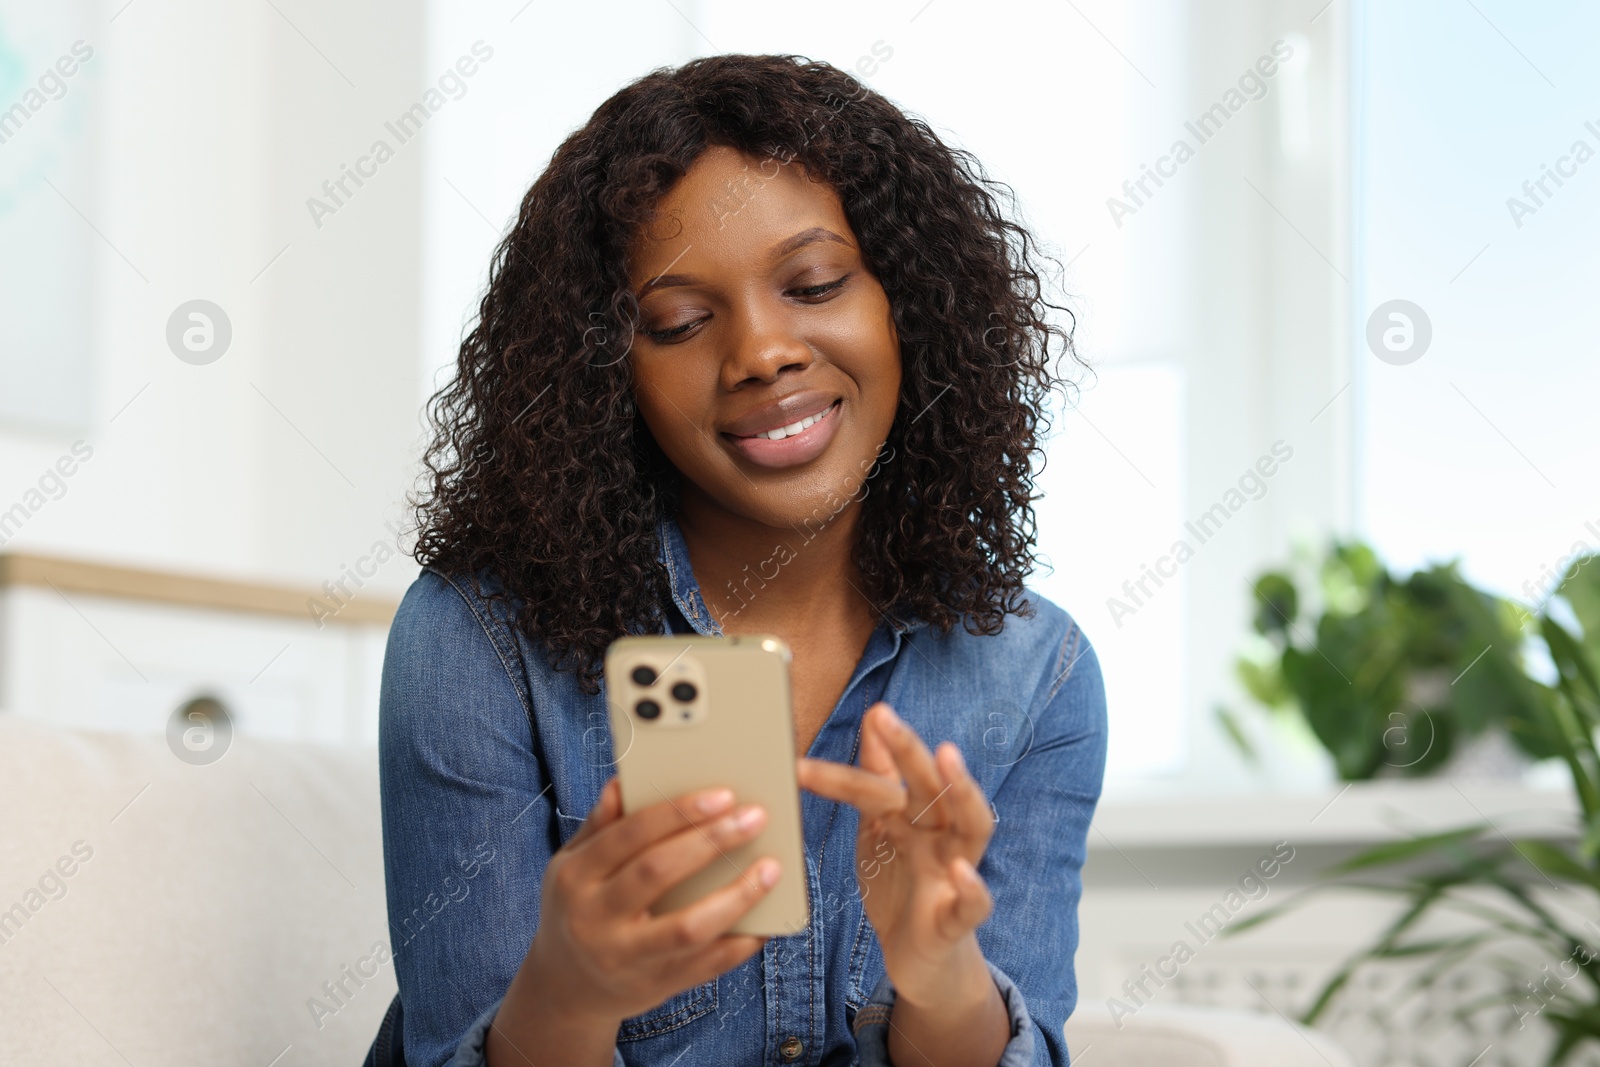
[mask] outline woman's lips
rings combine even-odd
[[[720,435],[727,441],[745,458],[755,465],[770,468],[785,468],[810,462],[822,453],[834,437],[839,425],[842,401],[835,401],[816,422],[797,433],[778,440],[753,436],[740,436],[728,433]]]

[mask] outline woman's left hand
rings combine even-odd
[[[996,825],[991,808],[954,742],[941,742],[934,753],[884,702],[869,707],[863,721],[859,767],[805,757],[798,760],[799,785],[815,793],[859,808],[860,820],[856,852],[858,881],[866,913],[879,938],[886,969],[900,999],[927,1006],[958,1003],[975,968],[986,977],[974,930],[992,913],[993,899],[976,869]]]

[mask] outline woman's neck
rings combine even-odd
[[[703,598],[725,632],[772,632],[782,634],[799,624],[842,623],[854,630],[864,623],[869,631],[878,614],[867,599],[853,550],[859,527],[861,503],[854,500],[836,514],[809,519],[792,528],[775,527],[734,514],[693,493],[685,493],[680,506],[678,521]]]

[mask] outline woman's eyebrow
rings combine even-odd
[[[850,247],[850,242],[835,232],[821,226],[815,226],[794,235],[775,246],[769,254],[769,260],[774,262],[787,256],[802,247],[820,240],[832,240]]]
[[[818,241],[829,240],[853,247],[850,242],[837,233],[822,226],[815,226],[797,233],[775,245],[768,256],[770,262],[777,262],[801,248]],[[647,294],[657,289],[695,284],[693,275],[679,274],[661,274],[653,278],[640,287],[635,299],[641,299]]]

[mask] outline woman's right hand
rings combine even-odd
[[[603,1014],[620,1021],[654,1007],[675,994],[709,980],[737,965],[765,945],[765,936],[723,933],[765,896],[781,872],[777,858],[765,856],[702,899],[660,916],[651,914],[650,905],[674,885],[711,863],[726,863],[726,852],[751,840],[765,823],[765,810],[755,803],[733,810],[733,794],[724,788],[695,791],[623,814],[617,778],[608,780],[580,830],[549,859],[542,882],[540,923],[527,957],[548,993],[585,1015]]]

